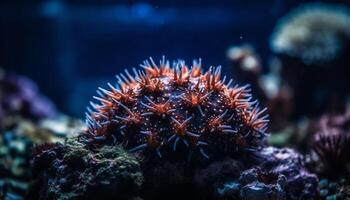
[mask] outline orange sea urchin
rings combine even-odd
[[[218,153],[233,155],[240,151],[254,151],[263,145],[268,120],[267,115],[262,116],[266,109],[259,110],[257,101],[251,101],[252,98],[248,86],[241,87],[237,86],[231,87],[232,80],[225,83],[226,77],[220,80],[221,67],[210,67],[207,72],[202,73],[201,66],[201,60],[195,60],[190,68],[181,60],[174,62],[172,68],[167,60],[163,57],[158,66],[151,58],[140,65],[144,70],[133,69],[134,77],[126,69],[124,74],[116,75],[118,82],[115,86],[109,83],[110,90],[99,88],[98,95],[93,98],[99,100],[98,104],[91,102],[92,109],[88,107],[87,119],[89,142],[94,143],[104,141],[120,144],[131,152],[156,152],[159,157],[179,151],[187,151],[200,154],[207,158]]]

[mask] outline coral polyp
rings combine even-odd
[[[230,155],[245,151],[250,152],[258,149],[264,144],[268,119],[264,113],[266,109],[259,109],[258,102],[253,100],[248,86],[232,86],[232,79],[226,82],[226,77],[221,78],[221,67],[211,67],[203,74],[201,66],[201,60],[194,60],[192,66],[187,66],[183,60],[174,61],[171,68],[169,61],[164,58],[157,65],[152,58],[140,65],[144,70],[133,69],[134,75],[131,75],[126,69],[124,74],[117,75],[117,84],[113,85],[108,82],[109,90],[99,88],[98,95],[94,97],[99,103],[90,102],[92,107],[88,108],[86,121],[88,126],[87,137],[90,144],[97,145],[104,142],[122,145],[126,149],[134,153],[154,152],[161,157],[171,152],[184,151],[201,154],[204,158],[208,158],[212,155],[223,153]]]
[[[333,178],[339,176],[339,174],[343,175],[349,173],[348,169],[350,160],[349,157],[350,150],[349,146],[350,142],[350,136],[348,133],[344,132],[339,129],[334,128],[332,129],[325,129],[321,132],[317,133],[313,142],[312,143],[312,149],[315,153],[319,161],[320,169],[318,169],[319,173]]]

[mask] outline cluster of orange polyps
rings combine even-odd
[[[94,97],[99,103],[92,103],[86,114],[88,129],[87,133],[93,138],[101,138],[101,136],[112,136],[118,143],[131,152],[142,152],[147,149],[156,152],[161,158],[164,147],[176,151],[180,144],[192,151],[197,151],[207,158],[211,155],[210,149],[233,151],[248,149],[253,150],[261,146],[264,139],[268,120],[268,116],[263,114],[267,109],[259,110],[257,101],[253,101],[248,86],[239,87],[238,85],[232,87],[232,79],[226,83],[226,76],[221,80],[221,67],[211,67],[203,74],[201,67],[201,60],[194,60],[192,66],[188,67],[183,60],[174,61],[171,68],[169,62],[163,58],[158,65],[151,58],[140,65],[143,69],[139,70],[133,69],[134,75],[125,70],[125,74],[117,75],[117,84],[113,85],[108,82],[109,90],[99,88],[98,96]]]

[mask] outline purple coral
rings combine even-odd
[[[317,195],[317,186],[318,180],[317,176],[308,172],[304,166],[303,157],[294,150],[288,148],[284,148],[280,149],[272,147],[268,147],[261,151],[261,156],[264,160],[260,166],[266,170],[276,174],[283,174],[286,178],[285,187],[286,189],[287,199],[311,199]]]
[[[240,193],[241,198],[245,200],[252,200],[256,199],[267,200],[271,199],[286,200],[286,189],[285,187],[287,179],[283,174],[277,174],[273,172],[267,171],[258,167],[254,167],[256,168],[249,169],[243,172],[242,173],[238,181],[242,184],[242,187]]]
[[[313,199],[317,196],[318,192],[317,188],[318,180],[316,176],[308,172],[304,166],[303,157],[292,149],[285,148],[281,149],[270,147],[265,147],[260,153],[261,163],[255,164],[227,159],[221,162],[215,162],[211,164],[206,168],[197,171],[195,178],[195,183],[201,187],[201,191],[207,191],[206,195],[214,197],[210,199],[251,200],[257,199],[262,200],[278,199],[279,200],[304,200]]]
[[[13,74],[4,74],[0,79],[0,119],[2,120],[8,116],[19,116],[30,119],[35,120],[41,119],[43,118],[52,117],[56,114],[56,110],[53,104],[45,97],[38,93],[38,89],[34,83],[26,77]]]

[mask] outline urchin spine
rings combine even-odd
[[[208,158],[207,149],[220,148],[230,151],[234,149],[254,149],[259,147],[264,138],[268,120],[268,116],[263,114],[267,109],[259,109],[257,101],[253,101],[248,86],[239,87],[238,85],[231,87],[232,79],[226,84],[226,76],[221,81],[221,67],[210,67],[206,73],[202,73],[201,66],[201,60],[193,62],[192,68],[187,67],[184,61],[175,61],[172,68],[164,56],[158,66],[152,58],[140,65],[144,70],[133,69],[133,77],[126,69],[124,74],[117,75],[117,86],[108,83],[110,90],[99,88],[98,96],[93,96],[100,104],[90,103],[91,107],[86,114],[86,122],[88,126],[88,134],[93,140],[111,137],[131,152],[138,152],[147,149],[155,149],[158,155],[162,157],[161,148],[166,147],[176,151],[180,141],[192,150],[198,150],[204,157]]]

